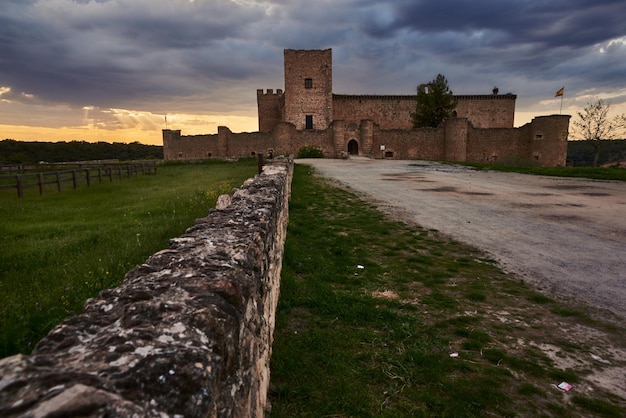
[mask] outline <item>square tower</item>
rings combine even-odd
[[[322,130],[327,129],[332,121],[332,105],[333,101],[332,86],[332,49],[320,50],[298,50],[284,49],[284,75],[285,81],[284,104],[284,121],[294,124],[297,130],[303,130],[307,129]]]

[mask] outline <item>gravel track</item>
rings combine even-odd
[[[316,159],[296,160],[296,163],[313,166],[323,176],[337,180],[375,203],[384,211],[402,219],[439,232],[485,251],[498,261],[503,269],[518,275],[541,291],[581,302],[602,311],[608,311],[626,320],[626,183],[583,179],[549,177],[487,171],[475,171],[466,167],[445,165],[423,161],[375,160],[354,158],[349,160]]]

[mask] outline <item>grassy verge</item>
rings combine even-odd
[[[256,161],[246,160],[235,163],[215,162],[199,164],[172,164],[159,166],[157,176],[139,176],[111,183],[105,182],[73,191],[40,195],[31,189],[24,199],[18,199],[13,190],[1,191],[0,196],[0,292],[0,358],[19,352],[28,353],[37,341],[64,318],[80,312],[85,300],[102,290],[117,285],[128,270],[155,252],[166,247],[169,239],[181,234],[198,217],[204,216],[221,193],[228,193],[256,172]]]
[[[615,365],[626,366],[624,361],[606,351],[594,351],[600,335],[622,348],[626,345],[624,330],[594,322],[580,311],[538,294],[498,269],[492,261],[474,249],[440,237],[436,232],[388,220],[375,208],[349,192],[333,187],[315,175],[308,166],[296,165],[290,214],[272,359],[271,417],[431,416],[438,417],[531,416],[626,416],[625,400],[589,383],[586,376],[604,365],[586,362],[566,364],[560,358],[589,359],[590,352]],[[575,386],[567,393],[555,387],[564,380]],[[587,333],[575,331],[582,329],[595,330]],[[554,350],[552,357],[546,347]]]
[[[471,163],[464,163],[464,165],[468,165],[480,170],[493,170],[507,172],[514,172],[526,174],[565,177],[578,177],[601,180],[609,180],[626,181],[626,169],[615,167],[606,168],[578,167],[539,167],[498,165]]]

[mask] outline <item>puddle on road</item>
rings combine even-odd
[[[475,171],[474,167],[460,166],[453,165],[435,164],[410,164],[406,166],[410,169],[413,169],[419,171],[426,171],[433,172],[431,171],[444,172],[450,172],[455,173],[460,172]]]

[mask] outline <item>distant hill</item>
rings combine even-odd
[[[592,166],[594,151],[593,147],[585,141],[568,141],[567,159],[568,163],[576,167],[585,166]],[[598,161],[598,167],[608,163],[616,163],[620,161],[626,161],[626,140],[603,140],[602,143]]]
[[[103,142],[91,143],[83,141],[57,142],[18,141],[10,139],[0,140],[0,164],[31,164],[43,161],[51,163],[60,162],[98,160],[110,160],[114,159],[123,161],[149,159],[163,159],[163,146],[147,145],[137,142],[127,143],[111,143]]]

